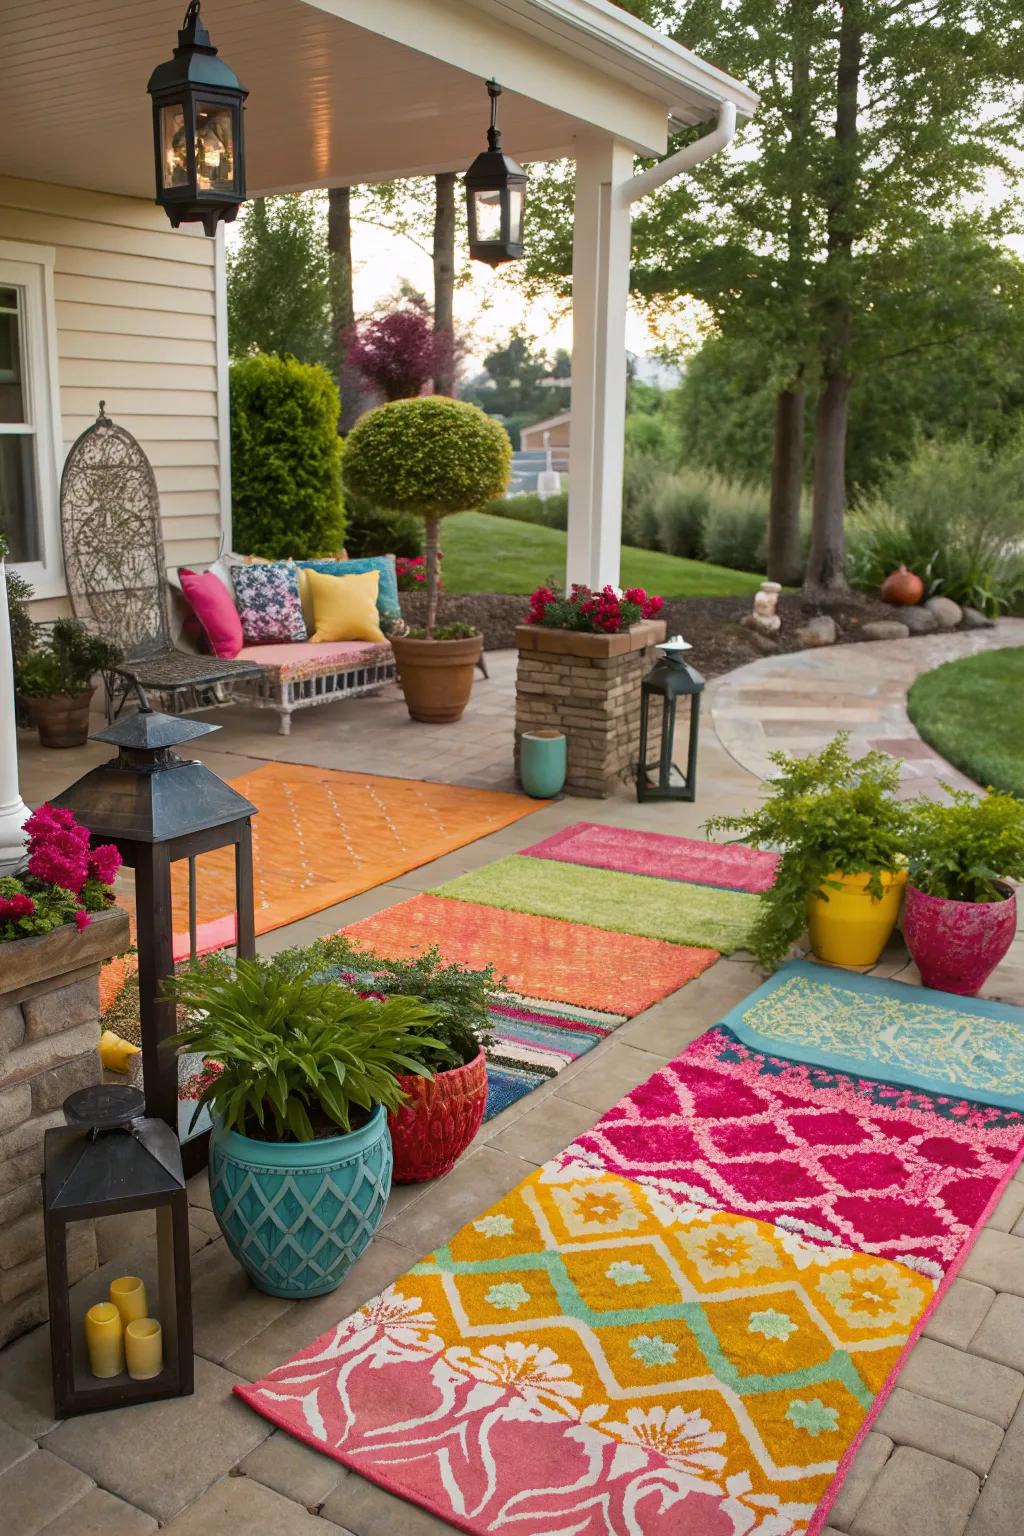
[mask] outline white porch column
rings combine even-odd
[[[0,558],[0,875],[11,872],[24,859],[25,841],[22,828],[30,812],[20,796],[15,715],[13,665],[5,562]]]
[[[619,584],[626,383],[625,333],[630,263],[630,213],[627,199],[615,193],[632,177],[633,151],[613,138],[583,135],[577,139],[573,259],[573,339],[567,571],[567,583],[580,582],[596,588]]]

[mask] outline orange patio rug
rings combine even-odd
[[[299,920],[395,878],[519,820],[547,803],[515,794],[281,762],[265,764],[229,782],[258,808],[252,823],[256,930],[257,935]],[[197,858],[197,949],[202,952],[234,943],[234,854],[230,847]],[[176,959],[188,955],[188,863],[175,865],[172,884]],[[132,910],[131,898],[118,894],[119,903]]]
[[[718,951],[617,933],[575,922],[517,912],[423,894],[346,927],[345,934],[380,955],[401,959],[438,944],[445,959],[477,970],[493,962],[500,984],[515,994],[632,1017],[702,973],[720,957]]]

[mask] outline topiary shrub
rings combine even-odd
[[[473,404],[439,396],[394,401],[370,412],[355,425],[346,442],[343,475],[346,490],[377,505],[416,514],[424,519],[427,592],[426,638],[433,638],[437,612],[439,531],[443,516],[476,509],[506,491],[511,469],[511,445],[503,427]]]
[[[339,397],[336,384],[324,368],[269,354],[255,354],[235,361],[230,376],[233,536],[236,547],[245,553],[272,559],[306,559],[336,553],[343,545],[345,526],[340,477],[341,441],[338,435]]]

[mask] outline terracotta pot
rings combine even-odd
[[[1016,897],[1010,886],[1004,886],[1005,898],[992,902],[963,902],[931,896],[908,884],[903,913],[903,932],[909,950],[927,987],[961,995],[975,995],[1010,948],[1016,932]]]
[[[410,715],[415,720],[434,723],[446,723],[458,720],[463,714],[471,693],[475,666],[482,652],[482,636],[478,635],[469,638],[452,640],[430,640],[393,638],[392,645],[402,688]]]
[[[417,1076],[399,1076],[399,1082],[407,1097],[406,1102],[388,1116],[394,1160],[393,1180],[397,1183],[412,1183],[436,1178],[448,1172],[475,1137],[482,1122],[487,1096],[486,1058],[482,1049],[476,1058],[466,1065],[436,1074],[432,1080]]]
[[[880,593],[883,600],[892,604],[911,606],[920,603],[924,595],[925,588],[922,579],[902,564],[897,570],[889,575],[882,583]]]
[[[52,748],[74,748],[86,743],[89,732],[90,705],[95,690],[91,688],[76,695],[28,696],[26,702],[31,720],[37,727],[41,745]]]

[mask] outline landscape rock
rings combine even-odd
[[[925,634],[934,632],[940,627],[935,614],[931,612],[929,608],[923,605],[917,605],[898,609],[898,621],[904,624],[912,634]]]
[[[838,632],[835,620],[828,615],[821,615],[811,619],[796,631],[796,640],[801,649],[828,646],[836,643]]]
[[[982,612],[971,606],[963,605],[961,611],[962,615],[961,622],[961,627],[965,629],[972,629],[991,628],[995,627],[995,621],[988,617]]]
[[[862,626],[860,633],[864,640],[876,641],[905,639],[910,635],[910,629],[905,623],[894,620],[879,620],[868,622]]]
[[[928,599],[923,606],[935,617],[939,630],[951,630],[958,627],[962,618],[962,608],[948,597],[936,596]]]

